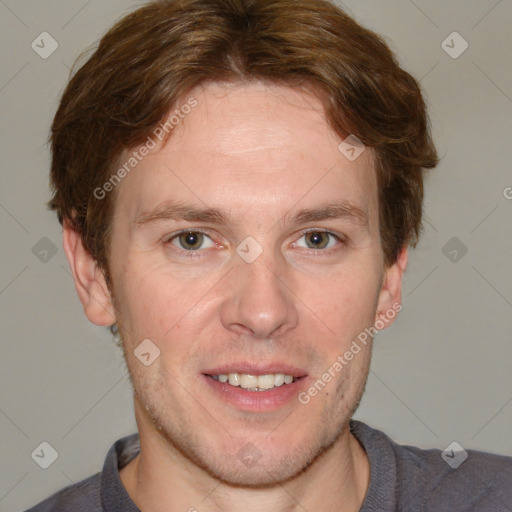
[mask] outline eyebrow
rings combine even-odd
[[[221,225],[228,223],[230,216],[226,210],[210,208],[199,208],[192,204],[177,203],[172,201],[168,201],[158,206],[153,210],[147,213],[143,213],[137,217],[133,224],[137,226],[142,226],[157,221],[169,220],[182,221],[213,223]],[[283,222],[290,222],[294,224],[320,221],[332,219],[344,219],[357,225],[364,226],[368,225],[368,215],[364,210],[354,205],[347,201],[341,201],[320,205],[316,208],[302,209],[295,212],[289,221],[287,219],[289,213],[283,217]]]

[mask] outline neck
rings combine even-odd
[[[139,423],[141,453],[120,471],[121,480],[131,498],[142,512],[180,512],[187,511],[230,512],[239,511],[241,506],[248,512],[264,510],[271,512],[319,511],[326,512],[356,512],[361,508],[369,483],[370,471],[368,458],[356,438],[350,433],[348,425],[336,442],[302,473],[287,482],[276,482],[276,486],[261,488],[244,488],[227,485],[214,478],[175,449],[156,431],[154,426],[143,421]]]

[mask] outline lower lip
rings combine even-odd
[[[264,391],[249,391],[240,387],[231,386],[229,383],[223,383],[205,375],[202,375],[206,382],[221,399],[240,410],[251,412],[267,412],[277,410],[293,400],[297,400],[298,395],[305,386],[307,377],[302,377],[290,384],[286,384]]]

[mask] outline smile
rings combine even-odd
[[[285,385],[291,384],[297,380],[294,376],[281,373],[261,375],[257,376],[255,375],[235,373],[228,373],[230,374],[208,375],[208,376],[217,381],[228,384],[234,387],[239,387],[249,391],[265,391]]]

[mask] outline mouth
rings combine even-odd
[[[228,373],[230,374],[205,375],[221,383],[225,383],[234,387],[239,387],[247,391],[262,392],[283,386],[289,385],[297,381],[301,377],[295,377],[292,375],[282,373],[258,375],[254,375],[242,373]]]
[[[221,367],[204,372],[203,377],[210,390],[214,393],[215,398],[228,405],[242,411],[251,412],[269,412],[274,411],[294,401],[300,392],[307,385],[308,377],[307,373],[299,369],[282,364],[268,365],[264,367],[251,364],[241,364]]]

